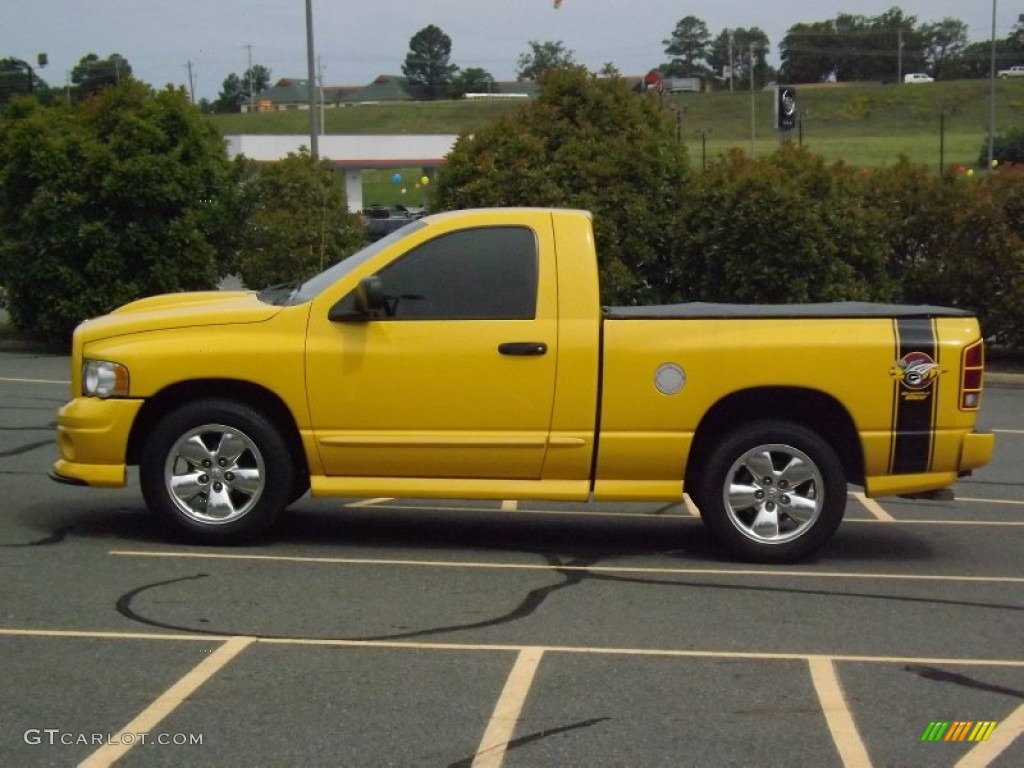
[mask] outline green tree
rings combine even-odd
[[[633,93],[623,79],[598,77],[579,67],[551,69],[541,76],[539,95],[522,109],[458,139],[439,175],[432,203],[442,209],[496,206],[546,206],[582,208],[592,211],[602,278],[602,300],[611,303],[674,300],[683,295],[683,278],[676,268],[672,246],[682,225],[680,199],[690,172],[685,147],[675,139],[675,130],[655,101]]]
[[[357,249],[363,243],[364,233],[356,216],[348,213],[345,195],[339,175],[328,160],[314,161],[304,147],[299,153],[291,153],[281,161],[252,167],[242,195],[246,227],[241,239],[236,268],[246,285],[255,288],[309,277]]]
[[[49,89],[45,82],[39,76],[37,68],[30,66],[26,61],[11,57],[0,59],[0,107],[14,96],[21,94],[31,94],[41,101],[45,103],[49,100]]]
[[[461,97],[468,93],[489,93],[495,90],[495,81],[493,75],[481,68],[470,67],[461,71],[453,77],[451,85],[451,95],[455,98]]]
[[[750,55],[753,49],[755,85],[762,86],[770,78],[771,69],[766,59],[771,47],[765,32],[758,27],[723,30],[712,43],[708,57],[708,65],[716,78],[728,84],[727,74],[730,63],[730,47],[734,87],[749,87]]]
[[[227,158],[223,139],[190,103],[183,89],[156,92],[135,80],[126,80],[77,105],[44,107],[28,99],[15,99],[0,118],[0,281],[7,289],[11,318],[16,327],[44,339],[66,342],[75,324],[137,298],[160,293],[214,287],[218,274],[218,250],[229,244],[236,219],[229,211],[239,175]]]
[[[707,60],[711,51],[711,36],[706,22],[690,14],[678,21],[672,33],[671,37],[662,41],[666,52],[672,58],[664,68],[665,74],[672,76],[688,76],[706,72],[708,68]]]
[[[715,78],[728,84],[729,65],[732,66],[733,86],[750,86],[751,54],[751,47],[754,46],[754,73],[756,82],[765,83],[768,70],[768,52],[770,48],[767,35],[758,27],[747,29],[738,27],[732,30],[723,30],[711,45],[708,57],[708,64]]]
[[[433,99],[445,95],[454,75],[458,71],[458,67],[450,62],[452,43],[450,37],[435,25],[429,25],[416,33],[410,40],[410,49],[402,66],[403,73],[412,85],[423,88],[428,98]]]
[[[565,69],[575,66],[574,55],[573,51],[566,48],[562,41],[549,41],[541,42],[534,40],[529,42],[530,51],[520,55],[517,60],[517,81],[538,81],[546,71],[554,69]]]
[[[933,75],[937,79],[941,79],[946,62],[957,57],[968,45],[967,24],[957,19],[948,17],[937,23],[925,25],[922,30],[926,48],[926,59]]]
[[[132,68],[126,59],[118,53],[113,53],[105,59],[100,59],[95,53],[89,53],[80,60],[72,70],[70,78],[72,83],[76,86],[79,97],[85,97],[96,93],[102,88],[114,86],[132,77]]]
[[[241,111],[242,105],[248,103],[254,95],[264,90],[269,86],[271,75],[271,69],[257,63],[241,74],[230,73],[223,81],[221,90],[212,105],[213,111],[220,113],[236,113]]]
[[[923,71],[926,62],[924,34],[913,17],[904,16],[900,9],[895,7],[876,17],[840,13],[834,20],[796,25],[790,28],[780,44],[781,77],[788,82],[816,82],[834,71],[842,81],[873,80],[895,80],[899,69],[897,61],[902,49],[902,72]]]

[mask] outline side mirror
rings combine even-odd
[[[382,282],[378,276],[374,275],[361,279],[355,291],[355,309],[361,314],[369,315],[386,308]]]
[[[341,299],[331,308],[328,314],[328,319],[333,322],[353,322],[368,321],[378,312],[382,310],[387,311],[382,282],[378,276],[374,275],[362,279],[354,291]]]

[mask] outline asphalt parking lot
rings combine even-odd
[[[0,351],[0,765],[62,765],[605,766],[1024,766],[1024,564],[1024,388],[989,388],[981,420],[999,435],[995,462],[957,485],[955,502],[850,497],[846,520],[832,544],[813,562],[783,567],[743,565],[724,558],[687,505],[432,502],[388,499],[299,500],[279,532],[259,547],[201,548],[166,540],[145,514],[136,481],[122,491],[66,487],[48,481],[56,409],[68,397],[66,357]]]

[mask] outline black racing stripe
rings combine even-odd
[[[923,473],[929,471],[931,463],[937,382],[933,379],[927,388],[915,390],[898,383],[895,392],[894,436],[890,470],[895,474]],[[898,360],[903,360],[906,355],[916,352],[927,354],[934,362],[937,356],[937,344],[933,320],[926,318],[897,318],[896,323]]]

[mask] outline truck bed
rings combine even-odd
[[[607,306],[602,309],[605,319],[648,319],[775,318],[809,319],[814,318],[851,318],[966,317],[972,314],[968,311],[954,308],[924,305],[908,305],[850,301],[838,302],[794,304],[749,304],[694,302],[666,305],[632,306]]]

